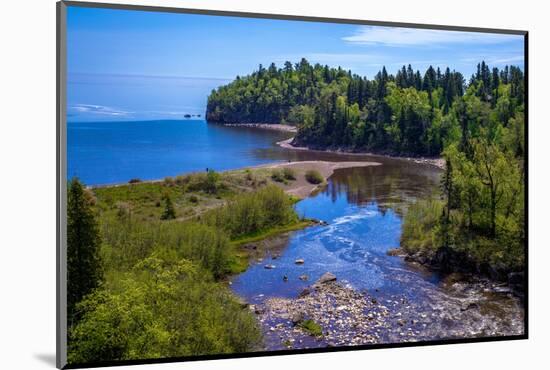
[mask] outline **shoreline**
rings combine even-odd
[[[335,170],[349,168],[353,168],[375,166],[381,165],[381,163],[364,161],[346,162],[312,161],[297,161],[293,162],[279,163],[263,165],[255,167],[257,169],[277,169],[290,168],[297,172],[296,180],[294,180],[288,184],[279,184],[287,194],[295,196],[301,199],[307,198],[311,194],[325,186],[329,178],[333,175]],[[310,184],[304,177],[304,173],[310,170],[318,171],[323,176],[324,180],[321,184]]]
[[[278,142],[275,144],[284,149],[317,152],[322,152],[334,154],[348,155],[381,157],[384,158],[406,160],[418,164],[423,164],[433,166],[442,170],[445,170],[445,161],[442,157],[436,158],[416,157],[391,155],[368,152],[356,152],[344,149],[345,148],[333,149],[314,149],[303,146],[296,146],[292,144],[295,138],[294,136]],[[211,122],[214,124],[231,127],[243,127],[254,128],[277,131],[282,132],[297,133],[297,127],[284,124],[262,123],[225,123]]]
[[[284,124],[259,123],[225,123],[211,122],[211,123],[223,126],[232,127],[243,127],[263,129],[283,132],[287,132],[296,133],[298,128],[295,126]]]
[[[220,171],[221,174],[231,175],[233,173],[237,173],[247,171],[256,171],[291,168],[297,173],[296,179],[285,184],[272,181],[273,183],[283,188],[286,193],[297,197],[301,199],[305,198],[318,189],[325,185],[329,177],[338,169],[357,167],[377,166],[382,164],[375,162],[364,161],[344,162],[333,162],[319,161],[276,162],[251,166],[242,167],[242,168]],[[162,179],[144,180],[137,182],[130,183],[130,182],[111,184],[87,185],[86,188],[93,190],[93,189],[110,188],[126,186],[133,186],[141,184],[152,184],[164,182],[166,178],[173,178],[177,176],[168,176]],[[316,170],[323,176],[324,180],[321,184],[311,184],[305,180],[304,173],[310,170]],[[178,176],[185,176],[196,172],[189,172]]]
[[[334,150],[330,149],[312,149],[308,147],[300,146],[295,146],[292,144],[294,137],[289,138],[275,143],[280,147],[285,149],[294,150],[316,152],[321,152],[339,155],[364,156],[368,156],[402,160],[409,161],[418,164],[430,165],[439,169],[444,170],[445,168],[445,160],[442,158],[410,157],[404,156],[397,156],[384,154],[380,154],[368,152],[359,152],[347,151],[343,149],[338,149]]]

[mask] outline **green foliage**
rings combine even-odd
[[[170,196],[166,194],[164,197],[164,210],[160,218],[162,220],[168,220],[175,219],[176,217],[176,213],[171,199]]]
[[[282,171],[283,171],[283,175],[286,180],[290,180],[291,181],[296,180],[296,174],[295,170],[289,167],[284,167]]]
[[[69,326],[72,326],[79,316],[76,306],[84,297],[95,289],[101,284],[103,277],[100,254],[100,246],[101,240],[95,214],[92,208],[94,200],[90,192],[86,191],[83,186],[77,178],[73,178],[68,185],[67,210],[67,305]]]
[[[204,186],[207,193],[213,194],[217,193],[218,187],[219,187],[220,175],[212,169],[208,169],[205,184]]]
[[[274,181],[283,183],[286,182],[285,177],[282,170],[277,168],[271,171],[271,179]]]
[[[443,202],[435,199],[428,200],[422,200],[412,204],[408,209],[402,226],[401,245],[406,252],[412,254],[419,252],[429,255],[433,255],[442,244],[437,231],[440,225],[441,217],[443,210]]]
[[[227,270],[229,250],[229,241],[226,235],[211,227],[194,222],[159,222],[143,221],[131,218],[120,218],[106,215],[102,220],[101,229],[103,237],[103,244],[102,251],[106,269],[110,271],[124,271],[129,269],[140,261],[155,253],[168,257],[172,256],[178,259],[187,259],[208,270],[216,277],[221,277]]]
[[[319,324],[314,321],[310,319],[309,319],[302,321],[297,325],[301,328],[310,334],[310,335],[318,337],[318,336],[322,336],[322,328]]]
[[[187,260],[165,260],[154,255],[137,263],[130,271],[120,274],[110,290],[98,290],[78,305],[83,314],[82,320],[69,333],[69,364],[111,360],[146,359],[181,356],[244,352],[255,348],[260,340],[260,334],[254,319],[224,287],[212,281],[208,273]]]
[[[524,107],[519,96],[512,97],[512,91],[522,91],[518,86],[504,85],[506,80],[517,79],[517,70],[512,78],[508,73],[494,78],[491,90],[487,86],[487,67],[481,64],[478,77],[474,77],[464,96],[456,98],[445,120],[457,122],[450,127],[459,127],[459,133],[446,136],[443,154],[446,160],[446,167],[442,183],[443,206],[435,207],[433,203],[421,202],[411,207],[405,218],[402,239],[403,247],[411,253],[420,252],[429,255],[442,248],[448,248],[463,255],[480,270],[489,269],[503,276],[509,271],[522,271],[524,267],[525,237],[524,233],[525,217],[524,192]]]
[[[299,220],[293,208],[293,201],[278,186],[270,185],[256,191],[235,196],[223,206],[205,213],[193,221],[174,221],[144,220],[134,217],[128,203],[112,200],[119,204],[119,212],[113,212],[107,207],[101,207],[100,227],[102,238],[101,254],[104,265],[106,282],[100,287],[90,291],[77,306],[80,318],[71,329],[69,335],[69,363],[81,363],[93,361],[245,352],[256,349],[261,337],[252,314],[241,305],[220,280],[229,273],[245,268],[249,257],[236,248],[240,240],[250,240],[272,233],[307,226],[308,222]],[[195,179],[177,180],[165,190],[176,191],[178,186],[187,186]]]
[[[305,172],[305,177],[308,182],[312,184],[319,184],[323,182],[324,180],[323,176],[316,170],[309,170]]]
[[[274,185],[268,185],[252,193],[244,194],[231,201],[225,206],[209,212],[202,217],[205,223],[221,230],[225,230],[232,239],[261,232],[271,228],[290,224],[298,221],[298,217],[292,206],[293,202],[280,188]]]
[[[317,148],[341,148],[404,155],[438,156],[448,142],[455,142],[462,132],[462,140],[466,141],[466,135],[470,129],[475,136],[475,126],[486,124],[490,118],[490,110],[494,110],[499,121],[505,123],[512,117],[515,109],[523,104],[524,82],[523,72],[516,66],[506,67],[500,71],[495,68],[491,72],[484,62],[478,64],[478,70],[467,85],[462,74],[447,68],[443,71],[429,67],[423,76],[409,65],[400,69],[395,76],[388,74],[384,67],[372,81],[339,68],[331,68],[318,64],[312,65],[303,58],[298,64],[286,62],[284,68],[277,68],[273,63],[268,70],[262,67],[248,76],[239,77],[234,81],[213,91],[208,99],[206,120],[225,123],[240,122],[291,123],[297,125],[298,131],[295,140],[297,144]]]

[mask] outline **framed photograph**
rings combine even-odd
[[[57,367],[73,368],[458,343],[528,338],[527,225],[528,35],[526,31],[263,14],[64,1],[58,3],[57,111],[58,115],[58,300]]]

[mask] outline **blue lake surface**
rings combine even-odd
[[[273,143],[288,137],[288,133],[238,127],[226,127],[207,123],[203,120],[164,120],[160,121],[108,122],[69,122],[67,129],[67,178],[76,176],[87,185],[124,183],[133,178],[145,180],[158,179],[179,174],[200,171],[210,168],[221,171],[266,163],[284,159],[279,155],[269,155],[264,152],[278,153]]]

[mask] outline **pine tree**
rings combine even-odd
[[[161,216],[161,220],[166,220],[175,219],[176,215],[174,207],[171,199],[169,195],[165,195],[164,197],[165,207],[162,215]]]
[[[441,231],[443,238],[443,245],[447,248],[450,244],[450,230],[451,222],[450,215],[452,207],[453,198],[453,194],[454,188],[453,189],[452,166],[452,161],[450,157],[446,155],[446,162],[445,171],[441,180],[441,184],[442,192],[444,196],[446,201],[441,220]]]
[[[103,279],[103,274],[100,255],[100,249],[101,241],[98,226],[92,206],[92,198],[85,190],[83,186],[77,178],[73,178],[69,183],[68,188],[67,213],[67,299],[68,323],[70,327],[79,319],[76,304],[81,301],[83,297],[90,293],[100,285]]]

